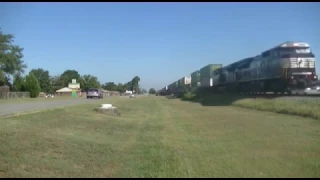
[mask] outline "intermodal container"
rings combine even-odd
[[[194,83],[200,82],[200,71],[199,70],[192,73],[191,74],[191,82]]]
[[[222,64],[210,64],[200,69],[200,79],[202,80],[203,78],[207,78],[211,77],[213,72],[218,69],[221,68],[222,68]]]
[[[202,78],[200,84],[201,82],[200,86],[201,84],[201,87],[209,87],[213,86],[213,79],[209,77],[204,77]]]

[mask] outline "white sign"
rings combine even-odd
[[[76,79],[72,79],[72,84],[76,84]]]
[[[80,84],[78,83],[69,83],[68,86],[68,88],[73,89],[79,89],[80,88]]]

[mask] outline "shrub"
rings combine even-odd
[[[184,94],[183,92],[179,92],[174,95],[178,98],[182,98]]]
[[[182,97],[182,100],[190,100],[191,101],[196,99],[196,94],[195,93],[187,92],[188,93],[184,93]]]
[[[25,78],[24,78],[20,76],[15,76],[14,79],[13,83],[13,87],[15,91],[22,92],[26,91]]]
[[[41,89],[40,90],[40,86],[39,83],[37,79],[31,71],[28,76],[26,78],[26,88],[30,93],[30,98],[34,98],[38,97],[39,94]]]

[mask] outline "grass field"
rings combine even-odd
[[[233,105],[241,107],[249,108],[254,109],[266,111],[276,112],[278,113],[296,115],[304,117],[308,117],[320,120],[320,98],[316,97],[305,98],[305,97],[293,97],[289,98],[280,98],[272,99],[260,98],[252,99],[254,98],[249,98],[238,100],[233,103]]]
[[[258,111],[229,106],[203,106],[197,103],[186,102],[176,99],[171,100],[164,97],[143,97],[139,98],[114,98],[108,101],[119,108],[121,116],[115,117],[98,114],[92,110],[96,105],[84,105],[46,111],[39,113],[0,119],[0,177],[320,177],[320,123],[316,120],[267,112]],[[109,102],[104,99],[98,102]]]
[[[205,106],[231,106],[229,105],[235,106],[253,109],[272,112],[280,113],[285,114],[296,115],[304,117],[308,117],[320,120],[320,97],[271,97],[267,98],[257,97],[252,96],[250,97],[241,95],[223,94],[201,93],[197,95],[192,93],[185,93],[181,98],[182,100],[194,102],[199,103]]]

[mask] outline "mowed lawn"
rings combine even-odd
[[[164,97],[143,97],[139,98],[114,98],[109,101],[121,111],[121,116],[117,117],[94,113],[93,109],[96,105],[83,105],[52,110],[26,115],[0,119],[0,177],[320,177],[320,121],[298,117],[227,106],[220,106],[205,107],[196,103],[186,102],[174,99],[170,100]],[[109,102],[108,98],[96,102]]]

